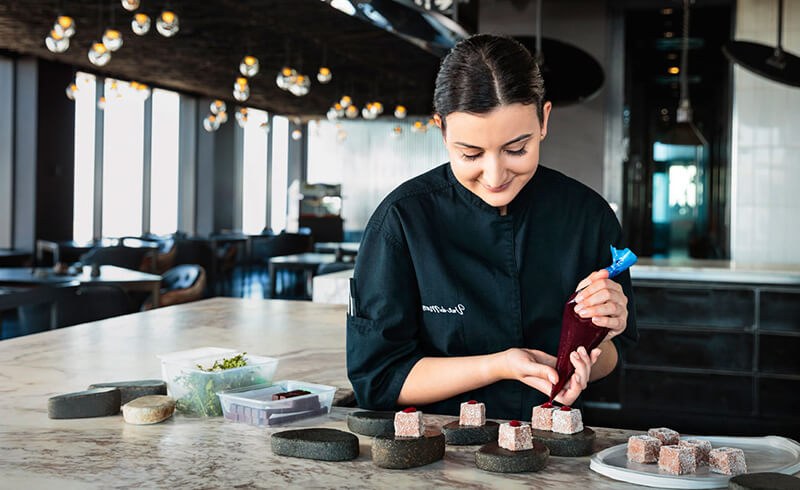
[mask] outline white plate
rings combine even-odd
[[[606,449],[592,456],[590,463],[591,469],[610,478],[640,485],[669,488],[698,489],[727,487],[730,476],[711,472],[708,466],[700,466],[696,473],[678,476],[660,471],[657,464],[643,464],[627,461],[627,443]],[[721,437],[687,436],[680,439],[698,438],[710,441],[713,448],[726,447],[740,448],[744,451],[748,473],[763,472],[774,472],[792,475],[800,470],[800,444],[790,439],[777,436],[755,437]]]

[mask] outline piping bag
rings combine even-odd
[[[552,404],[553,400],[560,392],[575,370],[570,360],[570,353],[574,351],[580,346],[584,346],[588,353],[598,346],[608,333],[609,329],[605,327],[600,327],[593,324],[591,317],[585,318],[580,317],[574,310],[575,297],[585,288],[582,288],[571,295],[564,309],[561,334],[558,351],[556,366],[558,374],[558,382],[554,385],[550,395],[549,403]],[[637,262],[637,256],[628,249],[618,250],[612,244],[610,248],[613,262],[610,266],[605,268],[609,273],[609,278],[613,278]]]

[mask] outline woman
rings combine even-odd
[[[458,43],[442,61],[434,94],[435,117],[451,161],[402,184],[381,202],[365,229],[351,285],[351,307],[347,320],[347,369],[359,407],[383,410],[412,405],[429,412],[457,415],[460,403],[473,398],[486,403],[488,417],[528,419],[533,406],[545,402],[559,374],[554,369],[564,306],[572,292],[585,286],[575,309],[611,331],[601,345],[590,353],[581,348],[570,355],[575,372],[555,401],[571,406],[589,382],[607,376],[616,366],[622,346],[636,342],[637,334],[630,308],[631,287],[628,272],[610,280],[602,269],[611,263],[609,245],[621,246],[622,231],[613,212],[601,196],[587,187],[539,163],[539,146],[546,135],[551,103],[544,101],[543,79],[529,52],[514,39],[478,34]]]

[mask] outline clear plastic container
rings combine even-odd
[[[271,382],[278,364],[278,359],[249,354],[245,354],[241,351],[211,347],[171,353],[159,356],[162,366],[162,377],[167,383],[169,393],[176,401],[176,409],[182,413],[200,416],[223,416],[217,392]],[[216,371],[205,371],[213,366],[215,362],[233,357],[243,353],[247,364],[242,367]]]
[[[336,387],[289,380],[283,380],[270,384],[265,384],[225,391],[218,394],[220,399],[225,418],[236,422],[247,423],[252,425],[269,427],[330,413]],[[280,400],[272,400],[274,394],[302,389],[311,393]]]

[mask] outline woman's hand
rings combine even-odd
[[[593,273],[581,281],[576,290],[584,289],[575,298],[576,303],[575,308],[576,313],[583,318],[591,317],[594,325],[609,328],[609,332],[604,341],[609,340],[625,331],[627,323],[628,312],[627,307],[628,300],[624,293],[620,284],[608,278],[609,274],[607,270],[603,269]]]
[[[519,348],[511,348],[504,352],[504,372],[500,378],[518,380],[549,396],[554,385],[558,380],[558,374],[555,368],[557,358],[538,350]],[[571,353],[570,360],[574,367],[575,371],[560,393],[556,396],[555,401],[570,406],[586,387],[590,378],[592,368],[602,351],[595,348],[589,356],[584,347],[579,347],[578,351]]]

